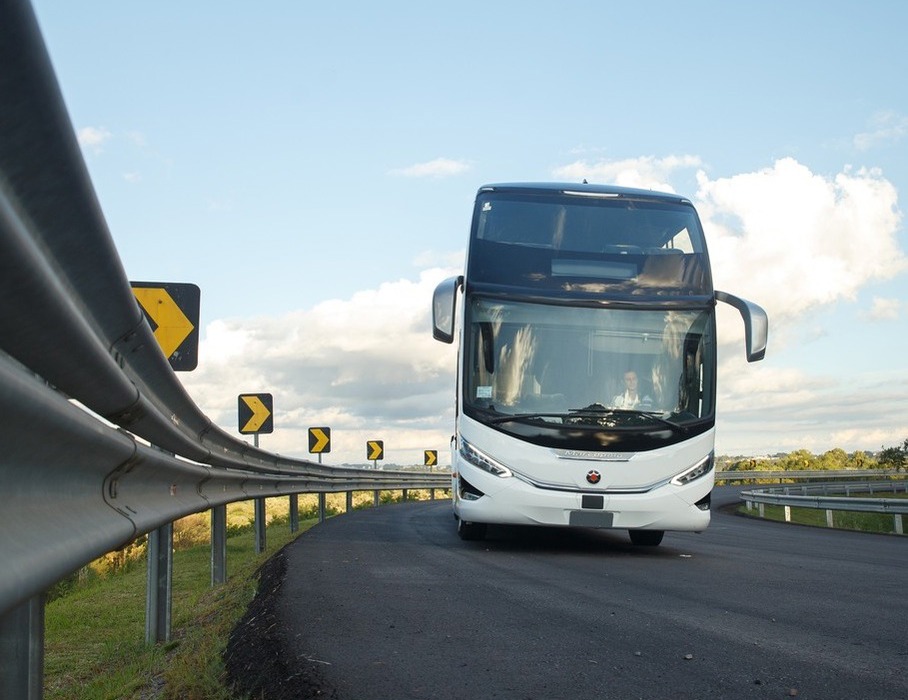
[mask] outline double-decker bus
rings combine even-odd
[[[702,531],[710,522],[710,496],[713,486],[716,389],[716,302],[725,301],[739,310],[744,321],[747,361],[764,358],[769,320],[761,307],[713,288],[705,238],[693,203],[677,195],[612,186],[548,184],[497,184],[480,187],[476,198],[464,275],[440,282],[433,296],[433,336],[442,342],[458,344],[456,383],[456,422],[452,445],[453,506],[459,535],[465,539],[483,539],[489,523],[627,529],[633,544],[658,546],[666,531]]]

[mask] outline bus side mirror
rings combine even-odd
[[[463,283],[463,276],[449,278],[439,283],[433,294],[433,339],[450,344],[454,339],[454,325],[457,290]]]
[[[741,314],[745,327],[745,344],[746,358],[749,363],[764,359],[768,338],[768,317],[764,309],[756,304],[725,292],[715,291],[715,298],[736,308]]]

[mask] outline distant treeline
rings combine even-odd
[[[891,469],[908,471],[908,437],[900,445],[881,448],[880,452],[858,451],[848,453],[840,448],[835,448],[820,454],[814,454],[808,450],[803,449],[788,453],[778,453],[761,457],[729,456],[724,455],[717,457],[717,469],[724,471],[741,470],[828,470],[855,469]]]

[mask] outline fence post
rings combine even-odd
[[[225,584],[227,579],[226,568],[226,505],[218,505],[211,508],[211,585]]]
[[[298,494],[290,494],[289,499],[289,518],[290,532],[295,534],[299,529],[299,517]]]
[[[22,698],[26,700],[41,700],[43,695],[44,657],[44,597],[43,592],[24,602],[0,616],[0,698]]]
[[[254,499],[254,530],[255,546],[254,550],[256,554],[260,554],[264,552],[266,548],[266,510],[264,497],[258,497]]]
[[[173,523],[168,523],[148,533],[147,558],[146,620],[145,637],[147,644],[170,641],[171,633],[171,619],[173,551]]]

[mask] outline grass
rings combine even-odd
[[[222,654],[230,634],[256,593],[256,570],[274,553],[317,522],[317,496],[309,494],[299,496],[300,529],[296,534],[289,531],[289,498],[271,498],[266,503],[266,552],[254,554],[253,502],[228,505],[227,584],[211,588],[209,513],[192,515],[174,524],[175,547],[172,577],[172,642],[153,645],[145,645],[145,611],[146,571],[142,542],[100,559],[61,586],[45,609],[45,699],[50,700],[144,700],[148,698],[191,700],[235,700],[236,696],[226,687]],[[328,494],[326,508],[328,514],[345,512],[345,494]],[[354,508],[372,506],[372,491],[354,494]],[[394,500],[395,493],[383,491],[380,500],[384,503]],[[428,498],[428,492],[410,492],[410,498]]]
[[[833,514],[834,529],[840,529],[892,534],[896,533],[894,518],[891,514],[843,511],[835,510]],[[790,507],[790,523],[820,527],[827,527],[825,509],[794,507]],[[765,504],[764,509],[764,519],[785,522],[784,506]],[[753,510],[749,510],[742,504],[738,509],[739,514],[758,517],[758,507],[755,503]],[[894,494],[875,493],[874,496],[881,498],[908,498],[904,492]]]

